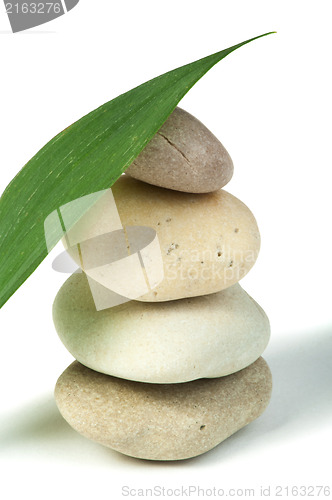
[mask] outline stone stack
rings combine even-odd
[[[176,108],[164,125],[123,176],[111,188],[123,228],[141,226],[154,229],[158,237],[164,278],[142,296],[109,308],[97,311],[88,276],[82,272],[73,274],[58,292],[53,308],[54,323],[61,340],[76,359],[59,378],[54,393],[60,411],[71,426],[86,437],[127,455],[150,460],[179,460],[193,457],[204,453],[259,416],[268,404],[271,392],[271,374],[265,361],[260,357],[268,342],[270,333],[269,322],[263,310],[237,283],[252,267],[259,253],[260,237],[254,216],[240,200],[221,189],[232,177],[233,167],[232,160],[223,146],[203,124],[180,108]],[[104,223],[102,210],[97,217],[90,217],[84,230],[87,238],[93,228]]]

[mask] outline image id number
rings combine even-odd
[[[316,498],[319,497],[330,496],[330,486],[275,486],[275,496],[278,497],[312,497]]]
[[[5,6],[7,14],[17,13],[28,14],[48,14],[53,11],[55,14],[59,14],[61,11],[61,4],[57,2],[56,3],[52,2],[38,3],[11,3],[7,2]]]

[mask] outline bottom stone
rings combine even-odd
[[[271,373],[265,361],[260,357],[256,362],[244,369],[229,376],[213,379],[200,379],[190,382],[175,384],[153,384],[124,380],[96,372],[74,361],[63,373],[58,380],[55,389],[55,397],[57,405],[62,415],[73,428],[86,437],[122,453],[136,458],[165,461],[186,459],[205,453],[256,418],[264,411],[270,399],[272,384]]]

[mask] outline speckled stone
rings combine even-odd
[[[225,376],[240,370],[252,363],[262,354],[268,342],[270,331],[268,319],[261,307],[237,284],[223,291],[205,296],[158,303],[148,303],[133,301],[101,311],[96,311],[86,276],[81,273],[72,275],[65,283],[57,294],[53,307],[53,317],[56,329],[63,343],[73,356],[84,365],[99,372],[135,381],[154,383],[180,383],[200,378]]]
[[[208,294],[220,291],[238,282],[254,266],[260,247],[260,236],[255,218],[247,206],[234,196],[223,190],[205,194],[189,194],[156,187],[123,175],[112,187],[115,202],[123,226],[145,226],[155,230],[160,244],[162,263],[164,270],[164,278],[157,286],[137,299],[143,301],[164,301]],[[81,227],[81,241],[91,233],[91,224],[96,232],[105,226],[106,211],[100,210],[96,219],[90,218],[86,228]],[[103,286],[108,286],[105,280]],[[92,247],[91,252],[95,251]]]
[[[62,415],[75,430],[88,438],[122,453],[133,457],[152,460],[179,460],[193,457],[208,451],[256,418],[263,412],[269,402],[272,384],[270,371],[265,361],[260,357],[255,363],[235,374],[215,379],[201,379],[183,384],[147,384],[119,379],[90,370],[76,361],[69,366],[59,378],[55,390],[56,403]]]
[[[233,175],[233,163],[227,151],[217,138],[198,120],[192,115],[180,108],[176,108],[161,128],[127,170],[126,174],[137,179],[157,186],[175,190],[193,193],[203,193],[215,191],[226,185]]]

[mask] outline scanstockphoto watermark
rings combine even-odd
[[[287,498],[303,497],[310,498],[324,498],[331,496],[331,486],[327,485],[305,485],[261,485],[254,488],[223,488],[216,486],[208,487],[204,487],[197,485],[183,485],[176,487],[171,487],[160,485],[155,485],[149,488],[135,488],[128,485],[122,485],[121,492],[122,497],[133,498],[137,497],[144,498],[221,498],[229,497],[234,498]]]
[[[234,282],[238,281],[244,277],[248,270],[256,261],[258,252],[250,249],[243,251],[235,249],[226,244],[212,249],[205,249],[199,250],[195,248],[189,249],[183,248],[178,244],[171,243],[164,251],[166,255],[168,264],[168,272],[167,279],[170,281],[180,281],[185,280],[202,281],[221,280],[225,282]],[[195,237],[191,234],[190,238],[193,242]]]
[[[85,272],[97,311],[113,307],[138,298],[148,293],[156,287],[164,279],[164,271],[162,255],[157,234],[153,228],[142,226],[123,226],[120,217],[111,188],[81,197],[62,206],[48,215],[44,222],[44,229],[47,249],[49,253],[61,238],[66,251],[57,257],[53,263],[53,269],[62,272]],[[68,266],[68,256],[71,260]]]
[[[196,485],[183,485],[173,488],[160,485],[155,485],[150,488],[134,488],[127,485],[123,485],[121,491],[122,497],[126,497],[133,498],[137,497],[146,498],[188,498],[192,497],[199,498],[220,498],[229,496],[234,498],[241,497],[255,498],[255,489],[251,488],[242,489],[240,488],[234,488],[224,489],[216,486],[208,487],[203,487]]]
[[[8,16],[13,33],[15,33],[29,29],[49,22],[65,14],[74,8],[79,2],[79,0],[34,1],[28,0],[10,1],[4,0],[5,9]]]

